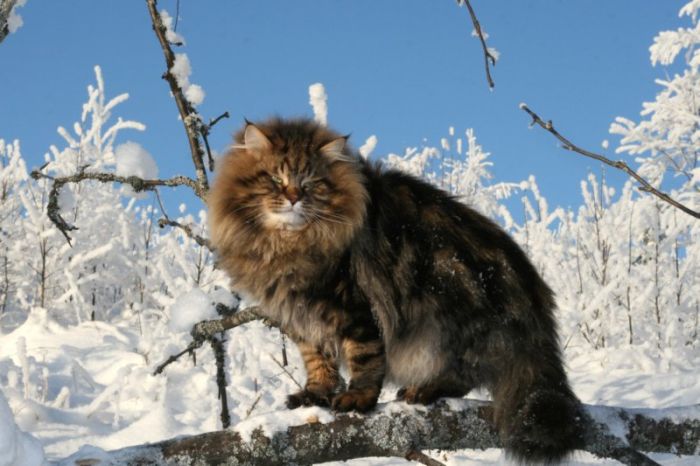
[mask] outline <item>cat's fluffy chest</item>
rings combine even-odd
[[[326,300],[320,300],[310,291],[325,275],[319,271],[332,269],[335,263],[334,256],[323,256],[313,251],[306,251],[293,255],[267,255],[257,254],[249,252],[240,256],[240,264],[233,278],[233,287],[242,291],[244,295],[260,303],[261,311],[268,318],[279,323],[283,330],[293,336],[315,344],[321,345],[337,338],[338,327],[342,320],[342,311],[334,309]],[[324,262],[326,267],[319,267]]]

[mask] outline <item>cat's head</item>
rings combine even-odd
[[[309,120],[303,119],[288,120],[276,118],[260,123],[248,123],[237,133],[234,144],[228,154],[217,165],[217,176],[209,198],[213,239],[216,247],[230,235],[232,229],[254,235],[263,234],[281,236],[290,240],[332,240],[345,243],[363,221],[367,196],[357,156],[352,154],[347,146],[347,138]]]

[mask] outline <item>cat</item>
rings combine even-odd
[[[249,122],[236,134],[234,145],[217,165],[217,175],[208,198],[211,237],[220,265],[231,277],[233,290],[259,303],[266,316],[275,321],[297,344],[306,367],[307,381],[303,390],[288,397],[288,408],[304,405],[328,406],[338,411],[369,411],[375,406],[385,378],[403,387],[396,397],[409,403],[428,404],[443,396],[463,396],[476,387],[486,387],[493,397],[493,420],[509,456],[523,462],[557,462],[582,443],[581,404],[571,390],[562,363],[554,315],[554,295],[517,244],[497,224],[425,181],[365,160],[348,147],[347,138],[308,119],[274,118],[254,124]],[[351,376],[347,387],[342,390],[338,366],[342,359]]]

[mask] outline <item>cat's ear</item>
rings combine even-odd
[[[268,150],[272,147],[272,144],[266,135],[252,123],[248,123],[245,129],[244,136],[244,145],[247,150],[257,152]]]
[[[353,159],[347,155],[343,152],[346,146],[348,137],[344,136],[333,140],[327,143],[320,148],[320,152],[325,156],[332,161],[350,161]]]

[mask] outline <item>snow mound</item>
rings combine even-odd
[[[21,431],[17,426],[14,420],[13,414],[1,390],[0,391],[0,466],[32,466],[44,464],[44,454],[43,449],[39,441],[29,434]]]

